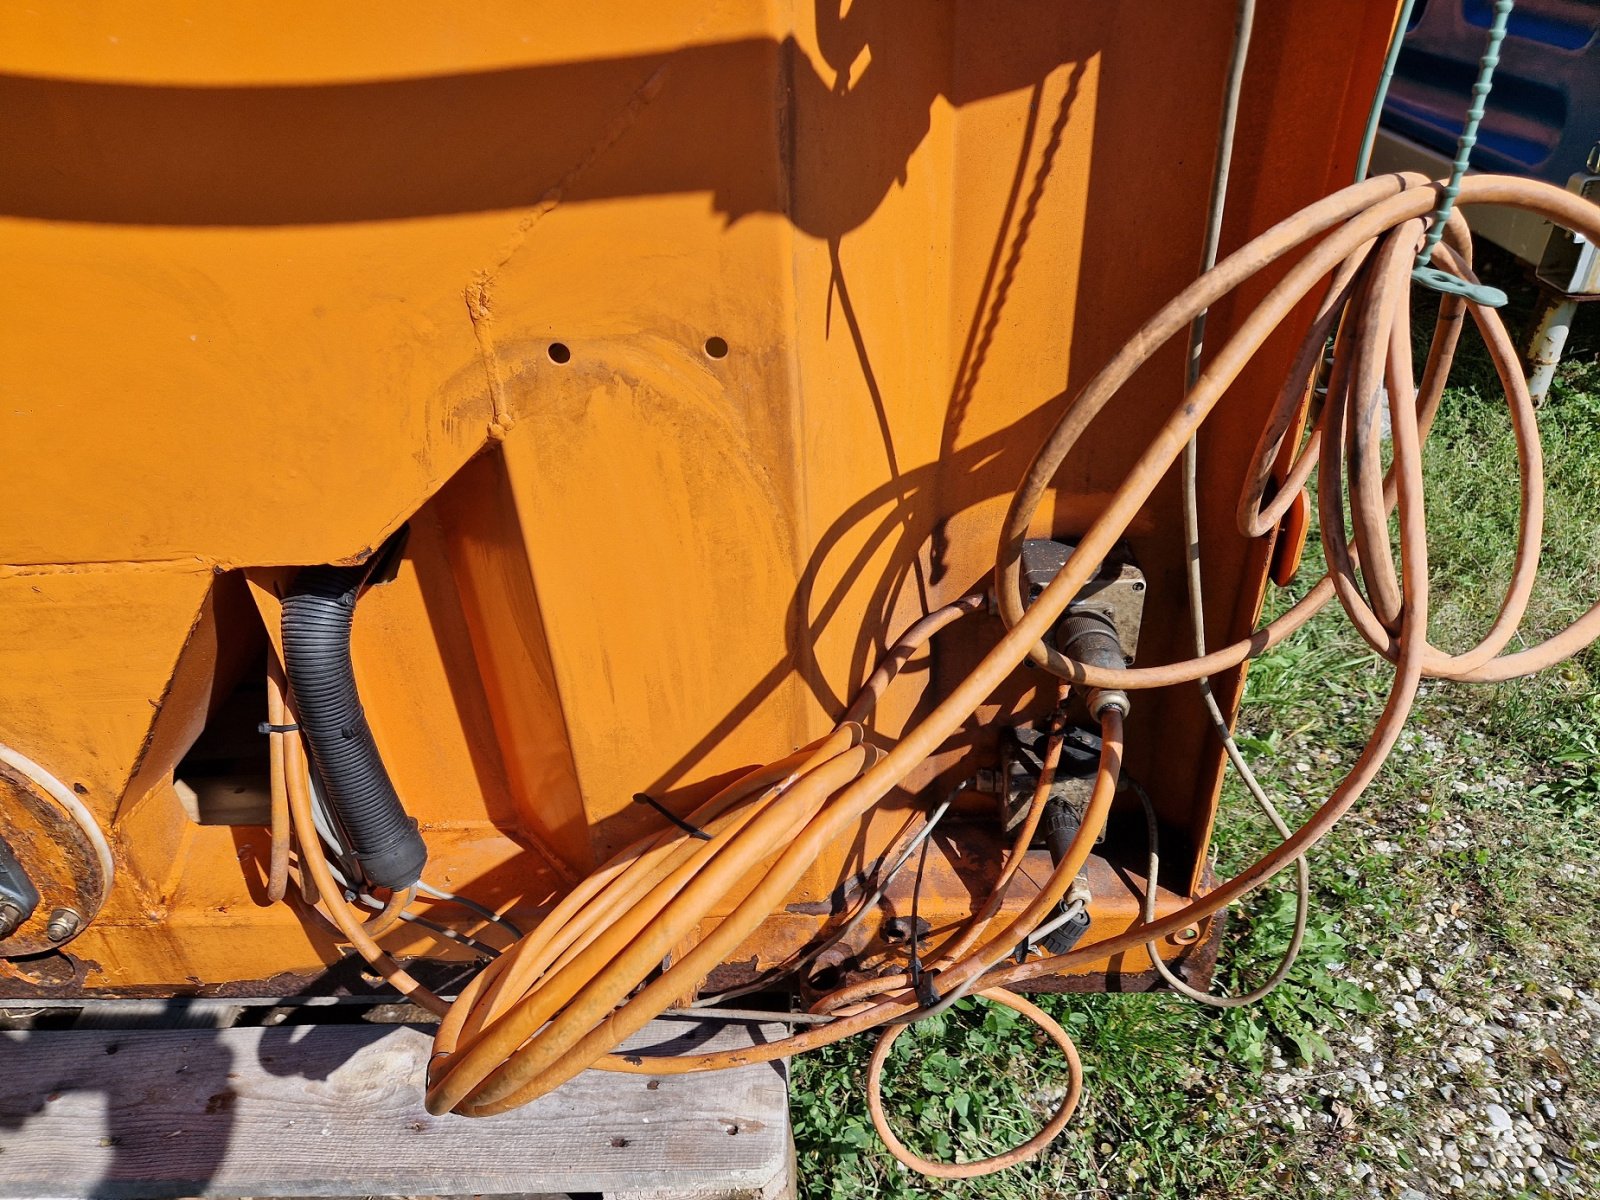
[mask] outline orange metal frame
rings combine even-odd
[[[260,907],[267,838],[260,826],[195,820],[200,747],[266,768],[252,704],[289,567],[359,559],[406,521],[411,535],[397,578],[362,599],[354,649],[362,694],[397,787],[426,832],[432,882],[529,916],[659,818],[629,800],[642,790],[681,810],[741,767],[775,758],[827,730],[887,639],[986,576],[1006,502],[1051,415],[1197,267],[1233,3],[666,4],[479,6],[167,3],[120,14],[91,5],[8,6],[0,49],[1,354],[8,392],[0,420],[0,737],[72,785],[112,835],[120,876],[103,911],[61,956],[0,964],[0,992],[300,987],[340,954],[288,906]],[[1390,3],[1283,0],[1257,14],[1224,246],[1344,183],[1394,14]],[[1299,330],[1283,328],[1205,429],[1201,502],[1215,642],[1240,633],[1258,612],[1271,546],[1237,538],[1230,513],[1247,454]],[[1190,688],[1140,696],[1129,725],[1129,771],[1148,785],[1174,841],[1164,908],[1201,887],[1221,757]],[[1182,383],[1182,347],[1170,345],[1062,473],[1043,535],[1072,536],[1118,483]],[[814,935],[840,882],[875,859],[914,808],[909,793],[823,861],[737,963],[760,968]],[[1149,583],[1140,662],[1186,653],[1179,493],[1173,485],[1152,499],[1130,542]],[[983,616],[944,633],[879,711],[874,734],[886,739],[979,657],[998,627]],[[936,930],[967,914],[993,860],[980,838],[934,857],[925,904]],[[1103,859],[1093,914],[1109,933],[1133,921],[1137,896]],[[911,789],[992,758],[992,726],[947,749]],[[1038,711],[1046,680],[1022,671],[987,713],[997,720]],[[1264,278],[1211,317],[1214,338],[1270,284]],[[404,928],[385,940],[399,953],[438,952]],[[263,785],[241,778],[236,821]],[[1091,972],[1137,974],[1134,955]]]

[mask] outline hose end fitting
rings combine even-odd
[[[1057,627],[1056,638],[1058,649],[1067,657],[1090,666],[1114,670],[1123,668],[1127,662],[1113,623],[1098,612],[1078,610],[1069,612]],[[1125,717],[1129,712],[1130,700],[1126,692],[1120,689],[1094,688],[1087,693],[1086,702],[1091,716],[1098,722],[1107,708],[1115,708]]]
[[[1128,694],[1120,689],[1103,689],[1097,688],[1091,690],[1086,697],[1086,702],[1089,713],[1097,722],[1101,721],[1104,712],[1109,708],[1115,708],[1124,718],[1129,714],[1130,700]]]

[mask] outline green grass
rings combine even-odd
[[[803,1195],[810,1197],[949,1195],[1005,1198],[1081,1196],[1221,1197],[1272,1192],[1322,1200],[1363,1193],[1347,1172],[1370,1156],[1363,1133],[1382,1132],[1401,1145],[1396,1158],[1369,1164],[1388,1179],[1415,1167],[1405,1141],[1428,1112],[1417,1105],[1355,1105],[1353,1128],[1290,1129],[1249,1117],[1250,1108],[1271,1095],[1279,1063],[1325,1063],[1328,1039],[1353,1022],[1380,1025],[1391,1058],[1429,1053],[1428,1031],[1387,1026],[1378,995],[1348,982],[1349,968],[1382,961],[1399,968],[1437,958],[1427,904],[1444,896],[1467,928],[1450,933],[1482,951],[1471,967],[1442,972],[1440,988],[1537,990],[1557,978],[1579,986],[1600,980],[1600,948],[1592,934],[1600,899],[1600,824],[1600,654],[1592,648],[1549,674],[1485,688],[1426,682],[1403,743],[1355,811],[1313,854],[1314,909],[1306,951],[1286,985],[1257,1007],[1217,1014],[1168,994],[1045,998],[1081,1047],[1087,1086],[1078,1119],[1040,1159],[973,1183],[939,1184],[902,1170],[879,1145],[866,1115],[861,1089],[871,1038],[835,1046],[795,1062],[793,1096]],[[1432,642],[1449,650],[1473,644],[1493,619],[1509,571],[1516,530],[1515,447],[1487,359],[1470,332],[1425,455],[1433,589]],[[945,1159],[982,1157],[1023,1141],[1046,1118],[1066,1079],[1057,1055],[1011,1014],[971,1002],[903,1037],[892,1061],[887,1097],[897,1128],[918,1152]],[[1332,608],[1250,673],[1240,740],[1292,824],[1304,819],[1352,764],[1383,704],[1392,673]],[[1594,335],[1579,337],[1540,416],[1550,494],[1541,575],[1521,646],[1568,623],[1600,595],[1600,365]],[[1252,896],[1228,925],[1218,975],[1231,991],[1274,966],[1293,913],[1281,882]],[[1235,780],[1226,787],[1214,843],[1219,875],[1248,864],[1275,839]],[[1571,1062],[1574,1109],[1600,1115],[1600,1064]],[[1321,561],[1313,544],[1297,587],[1269,599],[1278,612],[1315,579]],[[1600,1139],[1594,1114],[1571,1137]],[[1496,974],[1492,985],[1478,977],[1487,962]]]

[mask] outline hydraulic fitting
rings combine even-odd
[[[8,938],[28,920],[40,901],[40,893],[4,839],[0,839],[0,939]]]
[[[1064,654],[1087,665],[1109,669],[1122,669],[1127,661],[1112,622],[1098,613],[1085,610],[1070,611],[1057,628],[1056,637],[1057,646]],[[1095,688],[1088,693],[1087,704],[1090,714],[1098,721],[1106,708],[1115,707],[1125,716],[1131,707],[1126,692],[1120,689]]]

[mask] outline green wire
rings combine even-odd
[[[1475,303],[1490,307],[1502,307],[1509,299],[1502,290],[1481,284],[1474,284],[1430,265],[1432,256],[1452,212],[1475,145],[1515,0],[1495,0],[1493,18],[1452,167],[1452,172],[1431,219],[1424,244],[1417,256],[1412,273],[1413,281],[1432,290],[1459,295]],[[1356,182],[1366,179],[1382,113],[1415,0],[1403,0],[1383,70],[1369,113],[1359,153]]]
[[[1485,113],[1487,100],[1500,59],[1500,53],[1515,0],[1495,0],[1493,20],[1489,31],[1488,42],[1480,62],[1478,75],[1472,90],[1472,99],[1458,143],[1451,175],[1430,224],[1425,242],[1416,259],[1416,268],[1427,268],[1433,250],[1441,239],[1445,225],[1452,211],[1476,141],[1479,126]]]
[[[1359,153],[1355,177],[1355,183],[1363,182],[1367,177],[1372,153],[1381,118],[1381,113],[1385,104],[1404,36],[1409,26],[1415,0],[1405,0],[1399,13],[1383,69],[1368,116]]]

